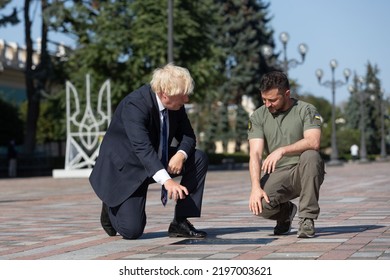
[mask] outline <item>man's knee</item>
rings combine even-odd
[[[324,168],[324,163],[322,158],[319,152],[314,150],[309,150],[304,152],[303,152],[300,157],[300,164],[302,165],[306,165],[311,166],[317,168]]]
[[[304,152],[303,152],[300,157],[300,161],[303,162],[307,162],[311,163],[316,162],[322,162],[322,160],[321,156],[319,152],[314,150],[308,150]]]
[[[134,218],[130,219],[129,220],[127,216],[126,219],[122,219],[118,220],[115,224],[116,226],[115,228],[120,235],[126,239],[137,239],[143,235],[144,229],[146,225],[146,216],[144,217],[132,217]]]
[[[144,227],[141,226],[137,227],[131,226],[133,227],[122,227],[117,229],[118,232],[123,238],[128,239],[137,239],[142,236],[142,235],[144,231]]]

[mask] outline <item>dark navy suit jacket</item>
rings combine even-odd
[[[158,156],[158,152],[160,141],[160,115],[156,95],[149,85],[145,85],[128,95],[120,102],[114,114],[100,147],[99,154],[89,179],[93,189],[99,198],[110,207],[118,206],[136,191],[140,186],[148,183],[157,171],[164,168]],[[169,144],[174,137],[178,142],[177,149],[185,151],[189,157],[195,152],[196,138],[184,107],[177,111],[169,111]]]

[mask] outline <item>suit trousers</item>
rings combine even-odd
[[[175,207],[175,217],[181,217],[185,218],[192,217],[200,217],[205,180],[208,167],[208,159],[206,153],[196,149],[192,156],[188,157],[180,174],[176,176],[182,176],[180,184],[188,188],[189,194],[185,199],[177,201]],[[109,216],[112,225],[119,234],[128,239],[137,239],[143,234],[147,219],[145,209],[148,188],[150,184],[155,182],[152,178],[148,178],[132,195],[121,204],[115,207],[109,207]]]
[[[262,200],[263,212],[261,216],[267,219],[281,221],[285,221],[289,216],[290,212],[289,201],[295,198],[299,197],[299,218],[306,218],[317,219],[320,213],[319,200],[319,195],[320,187],[323,182],[325,174],[324,163],[319,153],[313,150],[309,150],[302,153],[298,164],[281,167],[276,169],[273,173],[264,175],[261,179],[261,186],[267,194],[270,200],[270,204]]]

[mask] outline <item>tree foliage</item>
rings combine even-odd
[[[246,127],[247,117],[240,103],[244,95],[252,97],[257,106],[261,103],[257,88],[261,75],[270,69],[261,53],[261,46],[266,44],[273,46],[273,31],[267,25],[270,20],[267,14],[268,5],[259,0],[242,1],[238,0],[211,0],[197,1],[175,0],[173,9],[174,13],[174,62],[189,69],[196,83],[195,92],[192,98],[197,111],[189,117],[195,122],[195,129],[198,136],[202,133],[207,134],[206,141],[231,140],[239,134],[237,145],[244,139],[243,132]],[[65,108],[65,90],[54,90],[47,86],[50,82],[63,83],[69,79],[82,93],[85,87],[85,75],[89,73],[92,83],[92,102],[96,101],[98,91],[101,84],[109,78],[111,82],[112,102],[114,106],[128,93],[150,80],[153,69],[167,63],[167,33],[168,17],[166,0],[101,1],[91,0],[82,1],[72,0],[52,1],[42,1],[43,25],[48,27],[48,31],[62,32],[74,38],[75,44],[74,50],[68,53],[66,59],[51,58],[50,62],[41,63],[41,69],[48,69],[40,79],[34,78],[43,86],[34,89],[34,94],[43,92],[49,97],[54,91],[57,98],[62,95],[59,107]],[[240,109],[237,121],[231,122],[229,111],[232,105]],[[32,102],[37,116],[41,107]],[[218,127],[209,129],[210,122]],[[215,121],[209,122],[210,116]],[[208,134],[213,131],[218,134]]]
[[[154,1],[149,0],[141,1],[74,1],[71,6],[59,1],[51,7],[46,16],[57,30],[72,34],[76,39],[77,47],[71,55],[65,66],[67,74],[71,81],[82,86],[85,73],[90,73],[97,86],[107,79],[111,79],[112,87],[113,103],[118,103],[123,96],[150,80],[153,69],[167,63],[167,1],[163,0]],[[213,11],[212,1],[180,1],[176,0],[174,8],[174,59],[176,64],[189,68],[196,82],[195,100],[201,100],[207,88],[217,73],[214,68],[217,52],[212,43],[212,28],[215,15]]]
[[[225,79],[224,83],[219,89],[219,93],[224,103],[231,103],[238,104],[244,94],[255,98],[256,106],[261,105],[258,101],[258,84],[261,77],[264,73],[269,71],[270,67],[266,63],[261,51],[262,45],[274,45],[272,36],[273,32],[267,25],[270,20],[267,16],[269,4],[265,4],[261,1],[221,0],[216,1],[220,6],[220,16],[223,18],[222,23],[219,27],[219,35],[216,39],[224,52],[223,60],[221,64],[225,65],[223,74]]]
[[[54,1],[45,12],[45,20],[49,23],[53,30],[67,34],[74,38],[76,47],[67,57],[66,61],[57,61],[58,68],[64,69],[63,77],[71,82],[82,92],[85,86],[85,75],[89,73],[92,83],[91,90],[93,103],[96,99],[98,90],[102,83],[109,79],[111,83],[112,102],[114,106],[126,95],[143,84],[148,83],[155,68],[167,63],[167,0],[151,0],[123,1]],[[185,1],[175,0],[174,5],[174,63],[189,68],[196,84],[192,101],[198,103],[205,102],[215,95],[219,73],[218,65],[221,52],[214,42],[218,17],[213,0],[199,1]],[[200,118],[196,127],[197,133],[201,132],[204,122],[205,111],[199,111],[192,118]],[[62,106],[65,107],[63,98]]]
[[[381,137],[380,130],[381,123],[380,122],[380,105],[382,101],[381,99],[380,92],[381,86],[378,78],[379,70],[377,67],[367,63],[366,73],[363,77],[364,82],[360,85],[358,82],[358,76],[355,72],[352,85],[355,90],[353,91],[345,108],[345,113],[346,125],[348,128],[355,129],[360,134],[362,129],[361,124],[362,114],[364,114],[364,120],[363,129],[365,130],[366,142],[366,146],[368,154],[378,154],[380,150]],[[360,140],[356,143],[360,145]]]
[[[209,134],[209,141],[213,142],[220,139],[224,144],[229,140],[233,140],[237,137],[237,145],[238,147],[243,139],[242,133],[242,129],[247,127],[248,113],[244,116],[242,113],[242,99],[244,95],[251,97],[256,107],[262,103],[259,97],[258,84],[262,75],[271,69],[267,64],[261,52],[262,45],[274,45],[272,36],[273,32],[267,25],[270,19],[267,15],[269,4],[265,4],[261,1],[219,0],[214,1],[219,7],[220,24],[217,28],[218,31],[215,40],[217,44],[223,51],[223,55],[220,61],[220,71],[219,84],[216,98],[208,105],[218,109],[212,112],[210,118],[219,121],[210,121],[210,125],[218,125],[208,131],[215,131],[215,134]],[[232,124],[227,113],[232,105],[240,110],[237,121]],[[223,148],[226,149],[226,143]]]
[[[20,23],[20,20],[18,16],[17,9],[18,8],[14,7],[11,13],[7,15],[0,15],[0,28],[2,27],[6,27],[8,24],[13,25]],[[1,1],[0,2],[0,10],[4,8],[9,4],[10,4],[12,0],[3,0]]]
[[[168,13],[166,0],[83,0],[41,0],[44,22],[42,26],[42,34],[54,31],[68,35],[74,39],[74,45],[63,57],[51,56],[51,60],[42,60],[36,71],[30,71],[34,93],[31,98],[39,96],[38,100],[44,97],[39,107],[35,102],[35,113],[39,115],[37,140],[41,142],[65,139],[65,81],[70,80],[82,94],[85,90],[85,78],[88,73],[91,78],[92,103],[96,101],[100,87],[108,78],[111,82],[112,103],[114,107],[127,94],[150,80],[153,69],[167,63],[167,53]],[[267,61],[261,51],[263,45],[274,47],[273,30],[268,25],[272,18],[268,16],[269,3],[259,0],[206,0],[200,1],[174,0],[174,28],[173,59],[175,64],[188,67],[196,83],[189,115],[197,133],[200,145],[209,152],[215,152],[215,143],[218,139],[224,142],[225,149],[229,140],[236,141],[236,151],[246,138],[248,108],[244,108],[241,103],[244,96],[252,98],[256,108],[262,103],[258,90],[258,84],[262,75],[275,67],[272,63],[279,54],[273,54]],[[331,105],[324,99],[306,95],[299,98],[314,104],[319,110],[324,120],[322,149],[330,145]],[[346,114],[347,123],[343,130],[352,135],[357,123],[356,107]],[[378,127],[377,116],[371,125],[374,132]],[[376,68],[372,67],[371,76],[376,76]],[[378,115],[373,106],[372,116]],[[47,46],[43,43],[43,55]],[[51,40],[48,35],[46,43]],[[340,109],[336,115],[341,116]]]
[[[307,102],[315,106],[317,109],[322,118],[323,123],[322,130],[321,145],[320,145],[322,149],[330,146],[331,128],[331,113],[332,109],[331,105],[328,101],[328,100],[322,97],[317,97],[313,95],[309,94],[308,94],[297,97],[301,100]]]

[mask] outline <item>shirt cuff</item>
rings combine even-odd
[[[188,157],[188,156],[186,152],[183,150],[179,150],[176,152],[179,152],[183,154],[185,158],[186,161]]]
[[[162,185],[168,180],[171,179],[170,175],[168,173],[165,169],[160,169],[162,170],[157,171],[152,178],[158,183]]]

